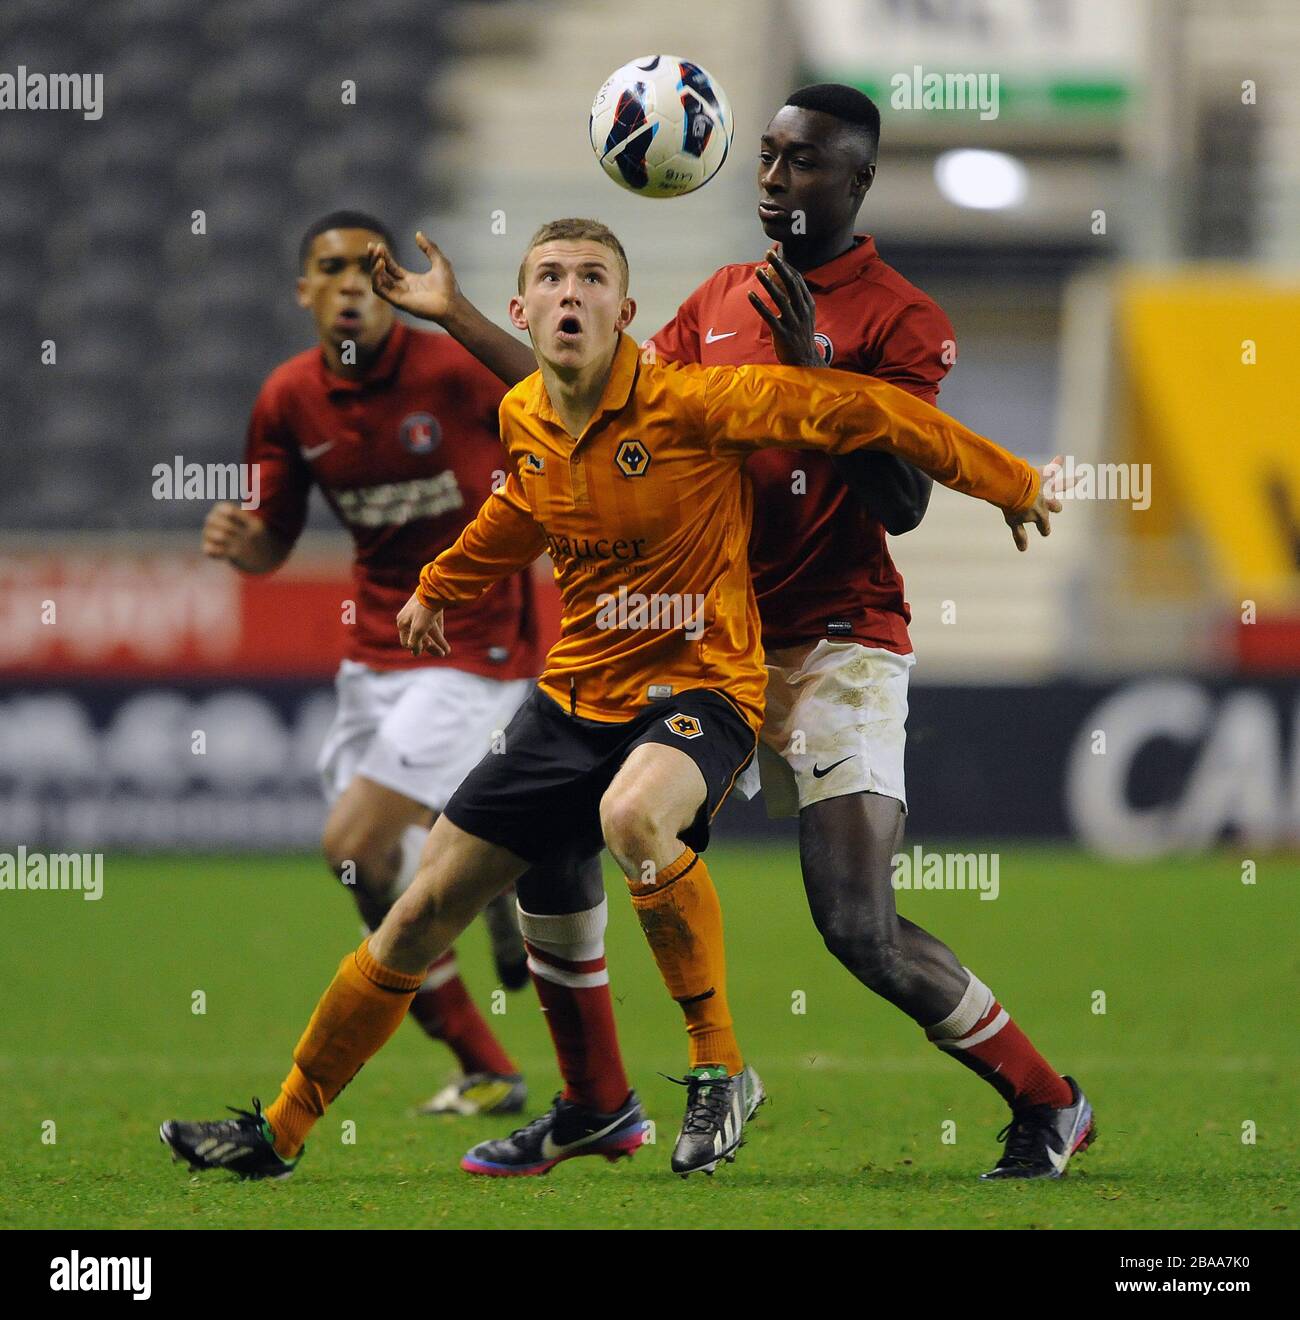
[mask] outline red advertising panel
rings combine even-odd
[[[347,561],[304,561],[270,576],[252,577],[201,557],[151,551],[87,550],[0,554],[0,672],[10,677],[33,676],[141,678],[270,675],[281,677],[326,677],[335,671],[346,640],[345,607],[353,591]]]

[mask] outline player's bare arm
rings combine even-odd
[[[420,601],[417,593],[413,593],[397,616],[398,633],[402,646],[410,650],[415,657],[427,653],[441,657],[449,656],[451,649],[442,628],[443,610],[429,608]]]
[[[278,568],[288,556],[291,547],[272,531],[254,514],[231,502],[221,502],[214,505],[206,517],[202,531],[202,552],[207,557],[227,561],[242,572],[253,574],[268,573]]]
[[[532,351],[482,314],[461,292],[452,265],[443,252],[421,232],[417,232],[415,242],[428,259],[431,268],[422,274],[408,271],[399,265],[383,241],[369,244],[371,283],[374,292],[390,304],[417,317],[437,323],[507,385],[513,385],[534,372],[537,365]]]
[[[864,451],[832,459],[846,485],[891,535],[900,535],[918,526],[929,504],[933,483],[928,476],[896,456],[879,452]],[[748,295],[751,303],[770,330],[777,358],[782,364],[814,368],[826,365],[815,339],[815,302],[804,278],[772,247],[766,253],[767,266],[757,267],[756,276],[775,304],[775,312],[753,291]]]

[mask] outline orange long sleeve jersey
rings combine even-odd
[[[569,436],[550,403],[540,371],[518,383],[500,403],[501,436],[514,469],[454,544],[423,569],[417,597],[430,608],[471,603],[492,584],[549,551],[562,597],[561,637],[548,654],[539,685],[546,694],[581,717],[608,722],[628,721],[647,703],[688,689],[710,688],[730,697],[756,731],[761,722],[766,674],[747,556],[752,501],[742,465],[749,452],[766,445],[838,453],[874,446],[896,454],[950,487],[1012,511],[1028,508],[1038,495],[1039,475],[1030,465],[894,385],[839,370],[760,366],[712,367],[643,364],[635,341],[623,334],[600,404],[580,437]]]

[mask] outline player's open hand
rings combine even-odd
[[[430,262],[430,269],[422,275],[407,271],[399,265],[383,242],[374,242],[367,245],[370,260],[371,284],[375,293],[389,303],[418,317],[442,323],[460,293],[452,266],[440,249],[418,231],[414,240]]]
[[[431,610],[420,601],[417,594],[413,593],[397,616],[398,635],[402,646],[416,656],[426,652],[442,657],[449,655],[451,649],[442,630],[443,609]]]
[[[205,520],[202,531],[202,553],[208,557],[227,560],[237,565],[242,561],[247,561],[257,534],[263,525],[256,515],[230,502],[219,502],[212,507]]]
[[[826,363],[815,339],[815,305],[811,292],[801,275],[772,248],[766,254],[766,266],[760,265],[756,270],[756,276],[771,298],[776,310],[772,311],[754,290],[749,292],[749,299],[770,330],[777,359],[784,365],[819,367]]]
[[[1067,488],[1062,469],[1062,456],[1058,455],[1040,471],[1041,478],[1039,492],[1033,504],[1027,509],[1017,513],[1004,511],[1004,519],[1011,528],[1016,548],[1023,553],[1028,547],[1029,541],[1026,525],[1030,523],[1036,525],[1042,537],[1050,535],[1052,514],[1061,512],[1063,505],[1062,494]]]

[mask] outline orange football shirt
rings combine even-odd
[[[514,470],[450,548],[424,567],[417,594],[428,608],[471,603],[495,582],[549,551],[562,599],[561,636],[546,658],[539,687],[577,716],[604,722],[625,722],[650,702],[690,689],[711,688],[729,697],[756,731],[761,723],[766,676],[747,553],[752,495],[742,467],[751,451],[769,446],[839,453],[875,446],[896,454],[946,485],[1009,510],[1025,510],[1038,496],[1039,474],[1030,465],[896,386],[860,374],[777,366],[707,367],[643,363],[635,341],[622,334],[601,401],[580,437],[569,436],[552,407],[540,371],[519,382],[500,403],[501,436]]]

